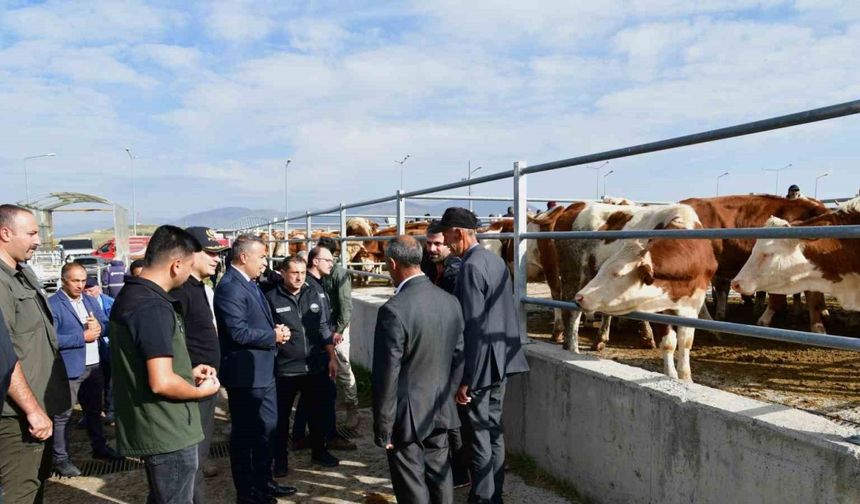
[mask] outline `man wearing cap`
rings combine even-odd
[[[446,210],[440,222],[446,242],[452,252],[463,259],[455,292],[463,310],[465,357],[464,373],[456,397],[458,404],[467,405],[469,421],[464,430],[470,430],[464,438],[472,438],[471,487],[469,503],[501,503],[504,480],[505,447],[501,420],[506,382],[509,376],[528,371],[529,367],[521,347],[516,301],[507,267],[502,259],[479,245],[476,234],[478,220],[472,212],[464,208],[452,207]]]
[[[798,199],[807,199],[806,196],[801,193],[799,187],[793,183],[788,189],[787,193],[786,198],[791,200]]]
[[[204,281],[213,275],[220,261],[220,254],[226,247],[219,243],[213,230],[206,227],[189,227],[185,230],[201,244],[202,249],[194,254],[194,263],[188,280],[178,288],[171,291],[170,295],[181,304],[185,329],[186,345],[193,367],[203,364],[211,367],[219,372],[221,356],[213,304],[214,290]],[[206,502],[203,469],[208,456],[214,427],[214,415],[218,395],[214,394],[198,401],[204,438],[197,446],[198,458],[198,466],[195,481],[193,503],[198,504]]]
[[[67,372],[71,399],[72,403],[69,408],[53,417],[54,427],[53,461],[55,471],[66,477],[80,476],[81,472],[69,459],[69,422],[75,402],[80,402],[94,457],[111,460],[120,458],[118,454],[106,444],[101,418],[104,387],[104,378],[101,366],[101,357],[106,351],[102,336],[107,334],[108,320],[96,300],[83,294],[88,273],[81,264],[72,262],[64,265],[61,271],[62,288],[48,300],[54,318],[60,350]]]

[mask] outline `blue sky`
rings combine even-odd
[[[283,163],[290,157],[290,210],[324,206],[392,194],[399,184],[397,160],[408,154],[405,188],[414,189],[463,178],[469,160],[485,173],[509,169],[516,159],[535,164],[860,98],[860,2],[829,0],[638,0],[513,2],[482,0],[470,2],[135,2],[123,1],[3,2],[0,8],[0,165],[5,176],[0,191],[2,201],[23,200],[23,157],[53,151],[57,157],[29,161],[31,195],[63,190],[90,192],[131,206],[128,147],[136,154],[138,209],[142,221],[156,221],[220,206],[283,208]],[[717,174],[731,172],[721,180],[721,193],[773,192],[774,175],[761,169],[793,165],[780,174],[780,193],[793,181],[811,195],[816,174],[831,173],[820,182],[820,197],[852,196],[860,186],[857,163],[860,116],[741,139],[616,161],[608,165],[607,193],[637,200],[671,200],[714,194]],[[596,173],[582,166],[530,177],[530,195],[593,198]],[[510,195],[510,183],[499,182],[474,188],[475,194]]]

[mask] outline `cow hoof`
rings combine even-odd
[[[573,353],[578,354],[580,353],[578,346],[579,345],[568,344],[564,344],[564,349]]]
[[[821,334],[826,334],[826,330],[823,324],[819,323],[818,323],[811,325],[811,332]]]
[[[656,349],[657,347],[656,343],[653,339],[647,338],[640,338],[640,348],[645,349]]]
[[[598,342],[597,342],[592,345],[592,350],[595,351],[599,352],[603,351],[606,347],[606,343],[602,341]]]
[[[554,332],[552,336],[552,342],[560,344],[564,342],[564,336],[563,332]]]
[[[759,326],[766,327],[770,327],[770,320],[766,320],[761,318],[759,318],[756,323]]]
[[[822,319],[826,320],[830,318],[830,313],[828,309],[823,309],[820,314],[822,318]]]

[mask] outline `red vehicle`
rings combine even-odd
[[[129,259],[135,259],[142,258],[150,239],[150,236],[129,236]],[[115,239],[110,239],[94,250],[92,255],[104,258],[107,261],[113,260],[116,254]]]

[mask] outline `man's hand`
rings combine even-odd
[[[457,404],[462,405],[468,405],[472,399],[469,395],[469,385],[461,385],[458,389],[455,398]]]
[[[281,344],[285,343],[290,340],[291,335],[290,331],[288,327],[282,324],[275,325],[275,340],[277,344]]]
[[[389,443],[385,446],[386,451],[393,450],[394,448],[393,444]]]
[[[38,409],[26,415],[29,426],[29,432],[32,437],[40,441],[46,440],[52,436],[53,430],[53,424],[50,418],[48,417],[43,409],[40,406]]]
[[[200,386],[202,382],[209,378],[216,378],[217,372],[212,366],[201,364],[192,369],[192,375],[194,379],[197,386]]]
[[[338,364],[334,358],[333,360],[330,356],[328,364],[328,375],[331,380],[335,381],[337,374],[338,368]]]
[[[100,335],[100,329],[86,329],[83,334],[86,343],[90,343],[98,339]]]
[[[220,383],[218,379],[213,375],[205,378],[202,382],[198,383],[197,387],[201,394],[201,397],[208,397],[218,392],[220,388]]]
[[[344,338],[342,334],[337,332],[336,332],[332,334],[333,343],[336,346],[342,343]]]

